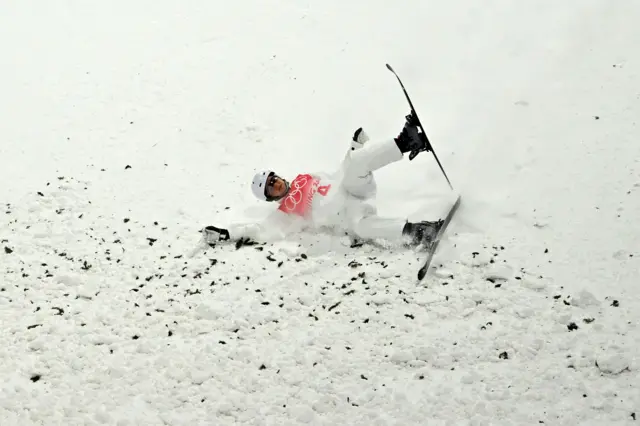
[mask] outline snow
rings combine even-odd
[[[631,0],[555,2],[463,2],[409,1],[400,6],[385,2],[191,2],[179,4],[165,1],[8,3],[0,16],[2,63],[0,74],[0,274],[0,423],[4,425],[252,425],[344,425],[635,424],[640,413],[640,291],[640,229],[636,212],[640,210],[640,70],[638,56],[640,4]],[[395,78],[383,65],[388,62],[400,73],[440,158],[463,202],[424,282],[415,284],[422,255],[381,246],[350,248],[348,239],[304,234],[279,243],[197,249],[201,226],[259,219],[272,207],[253,200],[248,183],[254,172],[269,166],[286,175],[336,167],[355,129],[363,125],[372,140],[396,135],[408,108]],[[377,172],[380,214],[425,219],[445,211],[452,195],[432,156],[423,154]]]

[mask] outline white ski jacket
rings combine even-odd
[[[384,219],[376,216],[376,207],[371,203],[376,198],[376,183],[372,172],[403,157],[394,140],[391,139],[376,143],[370,142],[358,149],[349,149],[337,171],[333,174],[315,173],[298,175],[290,184],[290,191],[279,203],[278,208],[263,221],[259,223],[232,225],[228,228],[231,238],[236,239],[243,237],[259,240],[283,239],[288,235],[304,230],[328,228],[365,239],[374,238],[396,238],[400,236],[405,219]]]

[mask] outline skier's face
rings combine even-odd
[[[267,195],[272,198],[278,199],[282,197],[286,194],[287,190],[287,185],[285,180],[276,175],[272,175],[269,179],[267,183]]]

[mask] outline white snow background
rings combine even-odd
[[[505,1],[271,1],[38,1],[2,2],[0,9],[0,425],[625,425],[640,422],[640,224],[640,55],[640,3],[634,0]],[[401,130],[408,108],[399,85],[384,63],[390,63],[404,81],[439,157],[463,201],[425,281],[415,284],[422,255],[372,246],[351,249],[342,239],[308,235],[275,244],[247,246],[221,245],[192,255],[202,226],[258,219],[274,206],[256,202],[248,186],[254,171],[270,167],[285,175],[336,168],[356,127],[363,126],[372,139],[393,137]],[[425,153],[377,172],[380,214],[423,219],[447,208],[451,194],[431,154]]]

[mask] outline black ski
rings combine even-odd
[[[431,242],[429,247],[427,251],[427,256],[422,267],[421,268],[418,273],[418,280],[421,281],[425,277],[431,262],[434,256],[438,246],[448,226],[455,214],[461,202],[461,196],[458,196],[455,202],[451,208],[446,216],[442,225],[433,241]]]
[[[410,106],[413,115],[417,121],[420,129],[419,135],[424,138],[425,142],[426,142],[427,150],[431,151],[441,170],[451,189],[453,190],[453,187],[438,158],[426,134],[424,127],[421,122],[414,107],[410,98],[402,82],[397,74],[389,64],[386,64],[386,66],[396,77],[401,86],[407,100]],[[413,160],[420,151],[412,151],[408,159]]]

